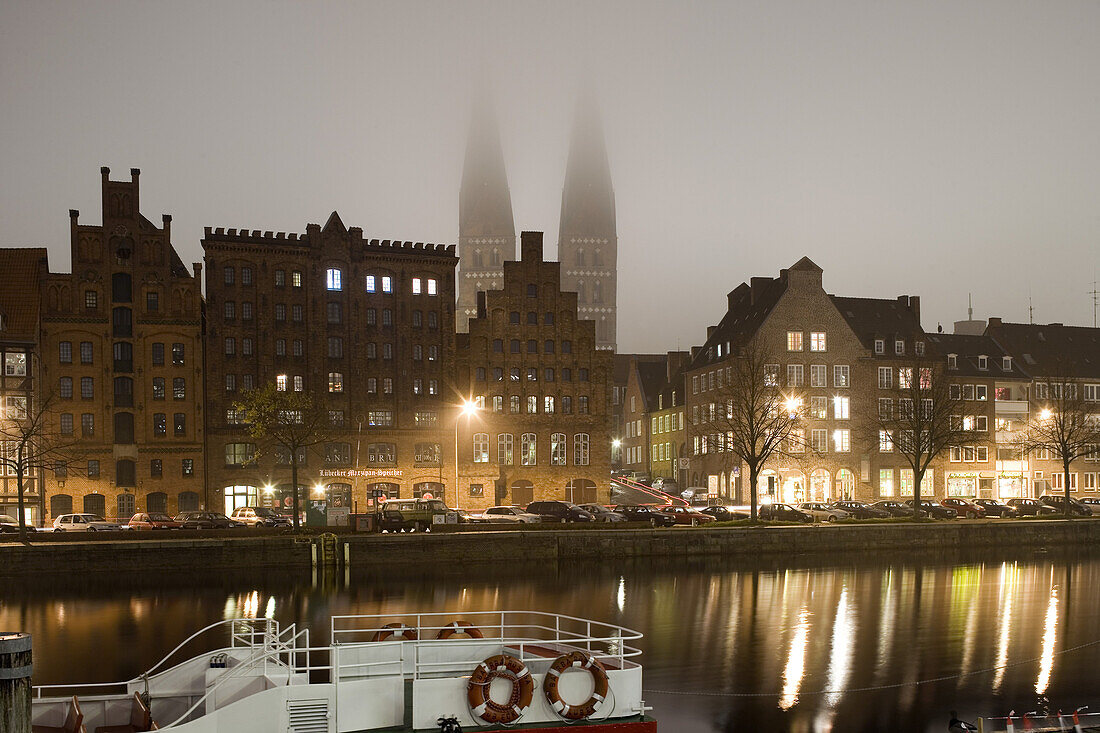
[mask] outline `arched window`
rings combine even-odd
[[[396,444],[387,442],[385,443],[372,443],[367,445],[368,463],[377,464],[391,464],[396,462]],[[350,462],[350,446],[347,444],[340,444],[348,447],[348,462]]]
[[[574,478],[568,483],[566,489],[566,495],[569,501],[576,503],[594,503],[598,500],[597,493],[597,489],[595,483],[587,479]]]
[[[507,466],[511,466],[514,464],[513,443],[513,435],[509,433],[502,433],[497,436],[498,465]]]
[[[583,281],[578,281],[576,289],[578,298],[578,302],[583,303],[585,302],[585,286]]]
[[[127,273],[120,272],[112,274],[112,301],[118,303],[128,303],[132,302],[132,281],[131,276]]]
[[[841,469],[837,472],[835,483],[837,497],[845,500],[852,499],[854,495],[855,483],[854,475],[849,469]]]
[[[378,482],[366,485],[368,498],[373,496],[373,491],[378,491],[382,492],[382,496],[387,499],[395,499],[400,498],[400,489],[398,484],[390,482]]]
[[[488,456],[489,452],[489,437],[488,433],[475,433],[473,436],[473,463],[487,463],[489,460]]]
[[[106,513],[106,504],[104,495],[96,493],[84,494],[83,501],[83,513],[93,514],[104,517]]]
[[[413,484],[413,494],[414,498],[420,498],[439,499],[443,497],[444,488],[444,484],[438,482],[426,481]]]
[[[136,474],[134,461],[126,459],[121,459],[116,462],[115,472],[116,476],[115,482],[117,487],[129,487],[131,488],[136,486]]]
[[[585,249],[581,248],[576,251],[575,264],[578,266],[585,266],[585,257],[584,250]]]
[[[326,272],[326,288],[330,291],[338,291],[342,290],[342,271],[338,268],[328,268]]]
[[[827,501],[831,498],[830,483],[830,472],[824,469],[815,469],[810,476],[810,484],[811,496],[813,501]]]
[[[200,507],[199,496],[197,492],[189,491],[184,491],[179,493],[177,501],[179,512],[192,511],[197,511]]]
[[[147,495],[146,500],[146,510],[151,513],[167,513],[167,494],[164,492],[154,492]]]
[[[349,443],[339,442],[325,443],[324,449],[325,451],[324,457],[325,463],[331,465],[338,465],[349,464],[351,461],[351,448]],[[368,455],[374,455],[373,449],[380,445],[385,445],[392,446],[392,444],[370,444],[368,451]],[[372,462],[379,462],[372,458],[371,458]]]
[[[564,466],[567,462],[567,452],[566,435],[563,433],[553,433],[551,436],[551,456],[550,460],[552,466]]]
[[[66,494],[55,494],[50,497],[50,515],[55,518],[63,514],[68,514],[73,512],[73,501],[71,496]]]
[[[537,465],[537,438],[535,433],[524,433],[521,437],[521,465],[526,466],[532,466]]]
[[[574,465],[583,466],[589,465],[589,451],[590,441],[589,434],[585,433],[579,433],[574,435]]]
[[[593,303],[602,303],[602,287],[600,281],[595,281],[593,284]]]

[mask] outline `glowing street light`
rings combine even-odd
[[[1054,413],[1048,408],[1041,409],[1040,416],[1039,416],[1041,421],[1045,421],[1050,419]]]
[[[456,418],[455,427],[455,503],[458,504],[459,490],[459,424],[460,420]],[[468,399],[464,399],[459,409],[459,417],[465,416],[467,419],[467,427],[469,424],[469,418],[476,413],[479,409],[476,403]],[[444,493],[444,500],[446,498]]]

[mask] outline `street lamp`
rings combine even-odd
[[[459,456],[459,417],[463,416],[467,417],[467,425],[469,425],[469,419],[478,409],[476,403],[468,399],[463,401],[459,409],[459,415],[456,419],[455,426],[455,507],[458,503],[459,485],[459,467],[460,463]]]
[[[1049,408],[1045,408],[1041,410],[1039,417],[1041,421],[1047,421],[1052,417],[1053,413]]]

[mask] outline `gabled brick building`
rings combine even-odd
[[[459,334],[456,359],[460,395],[478,406],[476,413],[459,423],[459,458],[465,480],[458,504],[471,509],[502,503],[525,505],[533,500],[609,501],[610,458],[609,451],[611,352],[597,349],[595,323],[578,318],[576,293],[562,291],[560,264],[543,260],[542,232],[523,232],[521,239],[521,260],[503,263],[503,289],[478,292],[477,316],[469,321],[469,334]]]

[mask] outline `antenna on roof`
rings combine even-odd
[[[1033,313],[1034,309],[1033,309],[1031,292],[1029,287],[1029,324],[1034,324]]]
[[[1094,328],[1097,328],[1097,307],[1100,302],[1100,290],[1097,289],[1098,282],[1094,280],[1093,285],[1093,290],[1088,292],[1092,296],[1093,304]]]
[[[968,320],[973,320],[972,296],[972,293],[968,293]]]

